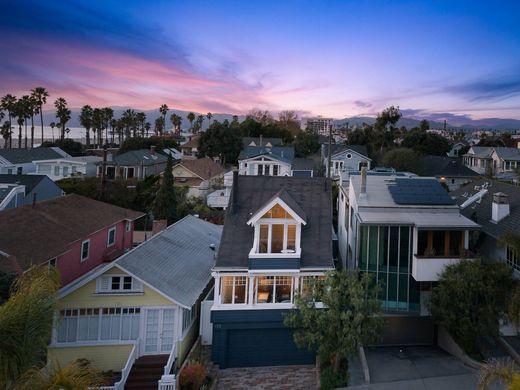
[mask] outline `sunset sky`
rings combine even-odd
[[[286,109],[339,118],[356,115],[372,115],[388,105],[398,105],[407,112],[427,116],[470,115],[475,118],[491,117],[520,119],[520,1],[430,1],[210,1],[33,1],[3,1],[0,28],[0,95],[12,93],[18,96],[39,85],[47,87],[53,98],[64,96],[73,108],[84,104],[122,106],[150,109],[165,103],[177,109],[221,113],[243,113],[254,107],[275,111]]]

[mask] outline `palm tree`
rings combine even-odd
[[[32,110],[32,106],[31,99],[29,95],[23,95],[21,99],[21,106],[23,111],[24,121],[24,126],[25,130],[24,135],[25,135],[24,140],[24,148],[27,149],[28,147],[27,127],[28,123],[27,122],[28,120],[31,116]]]
[[[151,129],[151,125],[150,122],[146,122],[144,126],[145,132],[146,132],[146,136],[148,139],[149,131]]]
[[[52,140],[54,143],[54,128],[56,127],[56,123],[55,122],[51,122],[49,126],[51,127],[52,135]]]
[[[165,126],[166,125],[166,114],[168,113],[169,109],[167,105],[165,104],[164,104],[160,106],[159,110],[162,115],[163,115],[163,125]],[[164,127],[163,132],[164,131],[165,133],[166,129],[165,127]]]
[[[31,90],[31,95],[34,99],[36,102],[40,116],[41,126],[41,143],[43,144],[44,140],[44,136],[43,115],[43,105],[46,104],[47,98],[48,96],[49,98],[49,94],[47,91],[44,87],[37,87]]]
[[[171,121],[174,128],[174,131],[178,134],[180,133],[180,129],[182,122],[182,117],[176,114],[172,114],[170,118]]]
[[[165,127],[164,122],[164,118],[162,117],[158,117],[155,121],[155,125],[154,130],[156,135],[162,135],[163,129]]]
[[[11,129],[11,124],[9,121],[5,121],[0,128],[0,135],[1,133],[3,140],[4,138],[4,148],[7,148],[8,146],[8,141],[12,132]]]
[[[64,141],[65,135],[65,130],[66,124],[70,119],[71,112],[68,108],[67,103],[65,99],[60,97],[60,98],[56,99],[54,103],[56,110],[56,117],[61,120],[60,121],[61,129],[60,139]]]
[[[193,131],[193,121],[194,121],[196,116],[195,115],[193,112],[190,112],[187,116],[188,121],[189,119],[190,125],[190,130]]]
[[[130,132],[134,129],[133,137],[134,135],[135,137],[136,119],[136,114],[134,110],[132,109],[127,109],[123,114],[121,119],[122,119],[125,130],[125,137],[129,137],[133,134]]]
[[[90,130],[92,126],[92,120],[93,110],[91,106],[89,105],[84,105],[81,110],[81,112],[79,118],[81,126],[83,126],[86,130],[86,145],[88,149],[90,146]]]
[[[136,119],[141,135],[141,137],[144,137],[144,127],[146,119],[146,115],[144,112],[140,112],[136,114]]]
[[[17,117],[17,123],[19,127],[18,140],[18,148],[21,149],[22,147],[22,127],[25,121],[25,104],[23,100],[24,99],[19,99],[16,103],[14,108],[13,115],[13,116]]]
[[[209,111],[206,115],[206,116],[208,119],[208,129],[210,126],[211,119],[213,116],[214,115],[210,112]]]
[[[98,148],[102,146],[102,129],[104,120],[103,116],[103,112],[102,109],[98,108],[94,108],[93,110],[92,123],[92,130],[94,134],[94,145]],[[97,143],[96,141],[97,138]]]
[[[0,105],[8,114],[8,121],[12,126],[12,116],[17,116],[12,114],[15,109],[15,107],[17,100],[17,99],[14,95],[8,94],[4,96],[3,96],[1,100],[0,101]],[[9,147],[12,148],[12,131],[9,131]]]
[[[105,145],[108,145],[108,129],[110,125],[111,120],[113,119],[114,113],[113,109],[109,107],[105,107],[104,109],[103,107],[103,124],[105,131]]]
[[[38,107],[36,99],[31,95],[29,97],[28,112],[30,113],[31,123],[31,149],[34,148],[34,115],[38,113]]]
[[[117,126],[117,120],[114,118],[112,118],[110,122],[111,133],[112,135],[111,139],[111,143],[114,144],[115,142],[115,130]]]

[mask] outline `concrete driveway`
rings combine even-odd
[[[371,378],[371,385],[363,385],[362,376],[358,375],[351,375],[351,381],[349,389],[394,390],[432,390],[440,389],[459,390],[476,389],[478,381],[478,372],[466,366],[457,359],[437,347],[380,347],[365,350]]]

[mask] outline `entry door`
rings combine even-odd
[[[146,311],[144,333],[144,354],[155,354],[170,353],[174,342],[174,325],[175,309],[147,309]]]

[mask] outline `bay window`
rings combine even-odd
[[[293,295],[293,276],[260,276],[255,278],[256,292],[256,303],[291,303]]]

